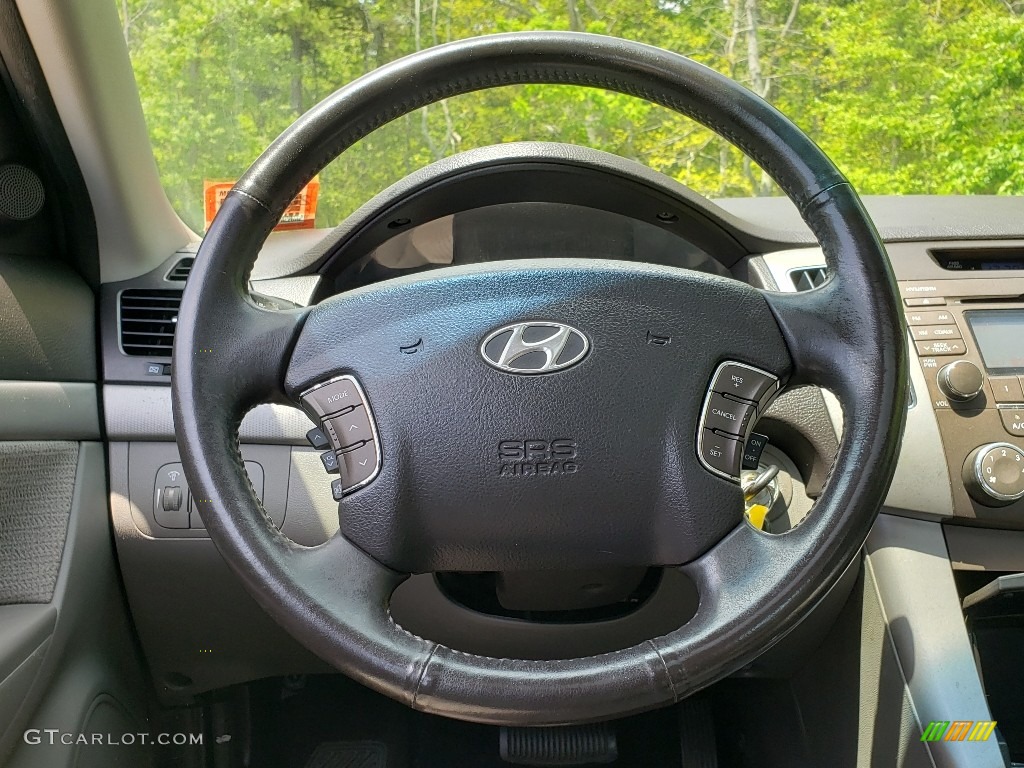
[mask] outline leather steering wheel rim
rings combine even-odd
[[[907,345],[896,285],[880,240],[852,187],[819,148],[777,110],[736,83],[689,59],[638,43],[583,33],[530,32],[474,38],[433,48],[383,66],[336,92],[300,118],[256,161],[232,190],[204,240],[183,296],[173,354],[174,418],[183,465],[209,536],[258,603],[303,644],[347,675],[418,710],[473,721],[510,725],[547,725],[607,719],[677,701],[747,664],[804,618],[857,555],[886,494],[895,466],[904,422],[907,388]],[[544,661],[479,657],[410,634],[390,619],[388,597],[405,576],[383,565],[339,534],[320,547],[302,548],[279,533],[261,507],[245,475],[236,430],[245,412],[258,402],[296,402],[295,346],[325,327],[317,310],[267,311],[248,298],[248,278],[260,247],[292,198],[315,173],[370,131],[421,106],[465,92],[521,83],[575,84],[615,90],[659,103],[694,119],[733,142],[767,171],[797,206],[824,250],[830,281],[799,296],[743,288],[742,297],[788,349],[788,384],[816,384],[833,390],[844,408],[844,435],[827,483],[808,520],[785,534],[771,537],[740,523],[713,547],[681,567],[696,585],[702,599],[696,615],[679,630],[626,649],[585,658]]]

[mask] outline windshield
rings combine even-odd
[[[205,229],[204,194],[216,194],[216,183],[234,181],[280,132],[320,99],[361,74],[410,52],[459,38],[512,30],[575,29],[630,38],[684,54],[731,76],[782,109],[826,151],[863,194],[1024,194],[1024,0],[559,0],[117,0],[158,165],[167,194],[182,218],[197,232]],[[769,178],[734,148],[684,117],[631,97],[597,90],[551,86],[516,86],[453,98],[400,119],[364,139],[320,174],[314,225],[332,227],[370,197],[417,168],[454,153],[499,142],[541,140],[583,144],[640,161],[712,198],[779,194]]]

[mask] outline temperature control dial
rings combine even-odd
[[[1007,443],[992,443],[977,448],[968,456],[963,469],[963,478],[965,486],[971,496],[980,503],[989,506],[1004,506],[1024,497],[1024,451],[1014,445]]]

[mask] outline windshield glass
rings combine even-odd
[[[361,74],[405,54],[443,42],[487,33],[534,29],[575,29],[629,38],[685,54],[734,78],[779,107],[820,144],[863,194],[1024,194],[1024,0],[591,0],[117,0],[162,181],[173,205],[193,230],[204,231],[204,193],[215,195],[215,183],[234,181],[280,132],[320,99]],[[597,90],[551,86],[515,86],[454,98],[395,121],[362,141],[320,174],[315,225],[332,227],[370,197],[413,170],[452,153],[499,142],[541,140],[583,144],[640,161],[711,197],[773,195],[779,191],[765,174],[731,146],[679,115],[627,96]]]

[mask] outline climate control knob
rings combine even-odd
[[[968,492],[976,501],[987,506],[1004,506],[1024,497],[1024,451],[1016,446],[1008,443],[991,443],[977,448],[968,456],[963,469],[963,481]]]
[[[984,385],[984,375],[978,366],[969,361],[961,360],[946,365],[938,372],[937,383],[942,392],[950,399],[960,402],[970,401],[976,397],[982,392]]]

